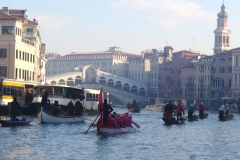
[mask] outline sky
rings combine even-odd
[[[116,46],[121,47],[123,52],[137,54],[141,54],[141,51],[152,49],[163,49],[166,45],[174,47],[174,52],[182,50],[190,50],[210,55],[213,53],[214,41],[214,31],[217,26],[217,13],[219,13],[224,0],[66,0],[43,0],[39,1],[25,0],[9,0],[5,1],[1,0],[2,7],[8,7],[11,9],[27,9],[28,13],[28,18],[31,20],[36,19],[40,25],[42,42],[46,44],[46,53],[57,53],[64,55],[74,52],[85,52],[106,51],[109,47]],[[229,29],[231,30],[230,41],[230,47],[235,48],[240,47],[239,41],[240,39],[240,22],[239,18],[240,12],[239,8],[240,4],[240,0],[225,0],[226,11],[229,16]]]

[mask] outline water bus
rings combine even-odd
[[[80,88],[72,86],[60,85],[39,85],[34,87],[33,92],[33,100],[30,106],[38,109],[39,113],[40,112],[41,106],[41,98],[45,91],[48,91],[48,95],[51,104],[49,104],[48,108],[52,108],[51,105],[52,104],[56,101],[58,101],[58,103],[63,111],[67,111],[67,105],[71,99],[74,105],[77,100],[80,100],[83,106],[87,111],[88,115],[97,115],[98,104],[98,100],[99,90],[88,89]]]

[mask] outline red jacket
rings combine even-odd
[[[184,111],[181,105],[178,105],[177,109],[177,113],[182,113],[183,112],[184,114]]]
[[[199,110],[200,109],[204,110],[205,108],[206,107],[202,104],[200,104],[199,106]]]

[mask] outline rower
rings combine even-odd
[[[181,120],[182,118],[182,112],[184,116],[184,113],[185,115],[184,110],[180,103],[178,103],[177,110],[177,119],[179,119],[179,116]]]
[[[188,109],[188,119],[193,119],[194,107],[192,103]]]
[[[226,113],[227,116],[229,112],[230,110],[230,106],[229,108],[228,102],[225,107]]]
[[[224,116],[224,113],[225,109],[224,105],[220,105],[222,106],[219,108],[219,119],[222,120],[223,120]]]
[[[167,119],[171,120],[172,118],[173,108],[172,101],[171,99],[164,109],[165,115]]]
[[[203,115],[204,117],[204,113],[205,107],[202,101],[201,104],[199,106],[199,114],[200,118],[204,118]]]

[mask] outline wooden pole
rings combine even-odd
[[[100,114],[96,117],[96,118],[90,125],[86,132],[84,133],[87,133],[90,128],[91,128],[92,124],[96,121]]]

